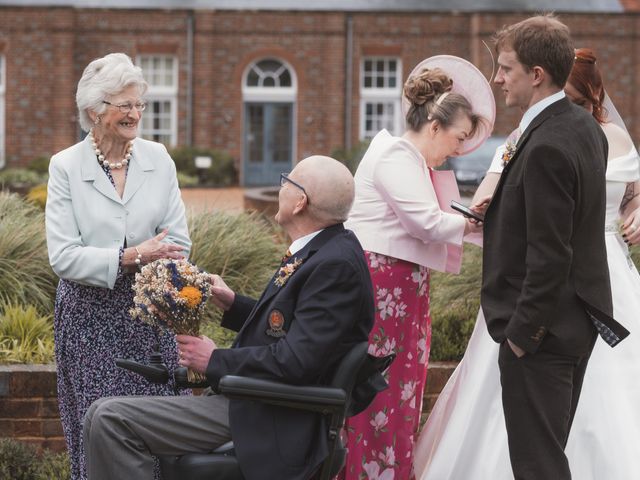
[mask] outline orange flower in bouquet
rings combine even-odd
[[[206,302],[210,294],[210,283],[208,274],[186,260],[159,259],[146,265],[137,273],[132,288],[134,292],[134,306],[130,311],[131,316],[159,328],[172,331],[177,334],[182,334],[198,336]],[[202,376],[193,371],[189,371],[189,380],[193,382],[203,380]]]

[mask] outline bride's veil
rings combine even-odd
[[[622,118],[610,97],[605,90],[605,96],[602,104],[604,109],[606,113],[606,121],[618,126],[625,132],[629,142],[635,151],[637,157],[638,153],[632,138]]]
[[[605,96],[603,102],[603,107],[606,112],[607,121],[611,122],[617,125],[623,129],[628,133],[626,126],[621,116],[616,108],[607,92],[605,90]]]

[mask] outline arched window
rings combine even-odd
[[[297,90],[296,78],[293,69],[286,63],[278,59],[272,58],[264,58],[250,63],[245,71],[243,86],[243,100],[248,101],[295,101]]]

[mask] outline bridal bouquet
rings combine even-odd
[[[205,306],[210,293],[210,284],[208,274],[186,260],[159,259],[144,266],[135,276],[135,281],[132,287],[134,294],[134,306],[130,311],[131,316],[154,326],[180,334],[198,336]],[[189,371],[189,381],[197,381],[202,380],[196,372]]]

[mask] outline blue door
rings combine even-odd
[[[254,186],[277,185],[279,181],[279,173],[292,170],[292,103],[245,103],[245,129],[244,162],[244,186]]]

